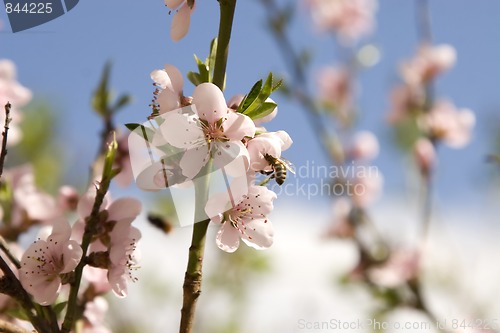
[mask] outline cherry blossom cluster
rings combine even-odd
[[[2,313],[2,320],[13,321],[21,327],[30,327],[17,317],[24,319],[28,316],[34,328],[41,332],[60,325],[62,330],[73,329],[77,321],[83,332],[111,332],[104,324],[104,315],[108,307],[104,295],[112,291],[119,297],[126,297],[128,281],[135,281],[134,272],[138,267],[137,256],[137,246],[142,234],[131,224],[141,212],[141,202],[132,198],[124,198],[112,201],[108,192],[110,180],[118,175],[123,179],[129,178],[129,164],[126,144],[119,151],[115,140],[107,149],[96,169],[100,174],[87,192],[81,196],[72,186],[62,186],[55,196],[40,189],[36,182],[34,168],[28,164],[4,169],[0,181],[0,236],[2,269],[0,273],[0,309]],[[12,105],[10,127],[6,133],[8,145],[19,140],[21,134],[15,124],[22,118],[19,109],[31,100],[31,92],[17,82],[14,63],[3,59],[0,63],[0,103]],[[35,241],[24,250],[21,246],[39,230]],[[74,313],[68,327],[64,327],[69,312]],[[47,315],[58,322],[45,322]],[[32,302],[45,306],[45,310],[36,306]],[[18,308],[23,307],[24,315]],[[15,314],[7,317],[6,313]]]
[[[344,43],[350,44],[371,33],[374,28],[375,22],[375,13],[377,9],[377,4],[376,0],[304,0],[306,5],[309,7],[313,23],[317,30],[323,32],[332,32],[337,34],[339,40]]]
[[[389,121],[397,126],[408,121],[414,121],[422,134],[414,143],[414,155],[421,171],[424,175],[429,173],[436,161],[435,146],[440,143],[456,149],[466,146],[470,142],[475,122],[474,113],[468,109],[459,109],[449,100],[433,96],[433,83],[439,76],[453,67],[456,61],[456,50],[451,46],[446,44],[440,45],[435,45],[422,44],[414,57],[402,63],[400,69],[402,83],[393,89],[391,96],[392,108],[389,114]]]
[[[218,247],[227,252],[237,251],[241,240],[253,248],[262,249],[270,247],[273,241],[273,227],[267,216],[272,210],[276,194],[261,184],[257,184],[258,175],[265,174],[269,176],[266,182],[274,178],[278,184],[282,183],[277,168],[283,167],[280,155],[293,144],[290,136],[285,131],[269,132],[261,125],[275,118],[278,109],[275,103],[269,97],[261,102],[261,113],[246,113],[239,111],[250,97],[241,95],[235,96],[227,102],[220,88],[209,82],[204,82],[196,86],[191,97],[183,94],[183,76],[178,69],[171,65],[165,65],[164,69],[152,71],[151,76],[157,89],[153,103],[153,114],[157,114],[157,127],[151,141],[152,146],[161,151],[163,164],[161,169],[152,174],[152,178],[144,182],[154,183],[158,189],[187,183],[207,173],[206,167],[213,164],[212,170],[224,168],[230,174],[239,174],[235,181],[235,187],[228,187],[235,194],[228,197],[226,193],[215,194],[207,199],[204,210],[212,224],[221,225],[216,240]],[[230,167],[234,161],[240,161],[240,171]],[[175,158],[167,158],[167,153],[175,152]]]

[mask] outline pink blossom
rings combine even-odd
[[[336,33],[342,42],[347,43],[351,43],[356,41],[372,32],[375,24],[374,16],[377,8],[377,2],[374,0],[305,0],[306,4],[310,7],[313,22],[317,29],[321,31],[332,31]]]
[[[17,113],[18,109],[29,103],[32,97],[31,91],[18,83],[16,77],[16,69],[15,65],[12,61],[4,59],[5,60],[0,60],[0,105],[1,109],[0,116],[0,123],[2,127],[5,122],[5,116],[3,109],[7,102],[10,102],[12,106],[11,115],[12,120],[10,124],[8,140],[8,145],[13,145],[18,143],[22,139],[22,134],[18,125],[22,118],[21,114]]]
[[[390,95],[391,109],[387,120],[391,123],[397,123],[407,118],[411,112],[414,112],[421,109],[424,102],[424,93],[422,87],[416,87],[405,84],[402,84],[393,88]]]
[[[456,50],[450,45],[444,44],[435,46],[424,45],[420,47],[415,57],[405,62],[401,66],[401,73],[404,80],[408,85],[416,86],[424,84],[432,80],[438,75],[451,68],[456,63]]]
[[[419,253],[415,251],[404,250],[400,250],[394,252],[386,262],[378,267],[372,268],[369,272],[370,279],[375,283],[380,286],[392,288],[399,286],[415,277],[418,271],[419,265]]]
[[[126,187],[130,185],[133,180],[133,176],[132,167],[130,159],[129,149],[128,144],[128,136],[121,134],[117,139],[118,147],[116,156],[115,161],[116,167],[120,168],[120,172],[116,175],[114,179],[118,185],[122,187]]]
[[[51,235],[45,240],[40,239],[36,241],[26,250],[21,261],[20,280],[23,286],[34,298],[36,302],[44,305],[48,305],[54,303],[61,287],[61,281],[60,274],[68,273],[74,270],[78,264],[82,256],[82,250],[80,246],[76,241],[70,240],[71,228],[65,220],[60,219],[55,222]]]
[[[331,108],[345,117],[349,112],[352,107],[352,97],[351,78],[350,74],[346,68],[329,66],[322,69],[318,76],[318,88],[321,101]]]
[[[127,296],[127,280],[135,281],[137,280],[131,273],[138,268],[138,261],[139,257],[137,249],[137,244],[141,237],[140,230],[125,223],[117,223],[114,227],[110,234],[109,256],[111,264],[108,268],[108,280],[114,293],[119,297],[123,297]]]
[[[376,136],[372,132],[366,131],[358,131],[354,136],[350,147],[349,154],[350,157],[355,160],[360,160],[367,161],[372,160],[378,156],[380,150],[378,140]]]
[[[195,1],[193,0],[190,6],[189,1],[183,0],[165,0],[165,5],[171,9],[177,9],[172,21],[171,30],[171,36],[172,40],[177,41],[181,39],[187,34],[189,30],[190,22],[191,15],[194,9],[195,5],[194,6]]]
[[[83,278],[89,283],[93,285],[93,291],[98,294],[104,294],[111,290],[111,287],[108,281],[107,275],[108,271],[105,269],[89,266],[88,265],[84,267],[83,274]]]
[[[364,167],[366,172],[361,171],[357,172],[356,176],[353,181],[353,185],[351,190],[352,196],[352,200],[355,206],[362,208],[365,208],[371,204],[378,199],[382,191],[383,183],[383,176],[378,170],[373,167]]]
[[[245,115],[229,111],[222,93],[218,87],[211,83],[202,83],[194,89],[193,100],[197,114],[183,114],[182,111],[168,113],[163,116],[164,121],[160,127],[161,132],[166,141],[173,146],[185,150],[179,164],[183,175],[190,179],[194,178],[208,161],[211,156],[216,166],[221,168],[237,158],[242,157],[248,166],[249,161],[248,152],[241,140],[247,137],[253,137],[255,133],[255,126],[252,120]]]
[[[440,140],[452,148],[461,148],[467,145],[471,139],[472,135],[472,131],[475,125],[475,117],[473,112],[468,109],[463,109],[459,110],[449,101],[442,100],[437,102],[430,111],[430,112],[422,116],[420,125],[426,130],[433,139]]]
[[[62,186],[59,190],[59,192],[57,200],[58,205],[62,211],[74,211],[76,210],[79,199],[79,195],[76,189],[70,186]]]
[[[211,217],[211,223],[222,224],[216,236],[216,243],[220,249],[230,253],[236,251],[240,243],[240,239],[249,246],[258,249],[265,249],[270,247],[273,242],[273,230],[272,225],[267,216],[273,209],[273,200],[277,197],[275,193],[262,186],[255,186],[253,185],[249,187],[248,194],[243,196],[242,200],[232,203],[226,200],[226,194],[217,194],[211,197],[207,202],[205,210],[208,216]]]
[[[110,262],[107,275],[109,284],[116,295],[124,298],[127,294],[127,282],[129,278],[134,280],[130,272],[137,268],[137,260],[135,251],[139,240],[141,236],[139,230],[130,225],[140,213],[141,209],[141,205],[138,200],[131,198],[121,198],[109,204],[106,197],[101,208],[101,212],[106,211],[107,215],[106,220],[101,220],[95,231],[94,240],[91,244],[90,248],[90,252],[95,252],[108,251]],[[86,217],[90,215],[95,197],[94,191],[89,191],[80,201],[77,210],[81,218],[74,226],[73,236],[79,238],[83,235],[84,222]]]
[[[288,149],[293,142],[289,135],[284,131],[278,131],[276,132],[269,132],[263,133],[248,141],[247,147],[250,158],[250,169],[253,171],[273,171],[268,161],[265,157],[267,154],[275,158],[280,158],[283,151]]]
[[[421,138],[417,140],[414,146],[414,155],[418,166],[423,175],[428,175],[431,170],[436,162],[436,154],[434,146],[427,138]]]
[[[23,211],[27,214],[30,219],[44,223],[50,222],[53,219],[61,215],[62,212],[54,198],[48,194],[39,190],[36,185],[32,166],[24,165],[6,171],[6,178],[8,179],[13,192],[14,208],[11,224],[18,225],[22,223],[23,219]]]
[[[86,302],[85,309],[83,314],[84,320],[85,318],[82,333],[111,333],[111,330],[104,326],[104,322],[106,313],[109,307],[108,303],[105,298],[101,297],[96,297],[90,302]]]
[[[342,238],[350,238],[354,236],[356,231],[353,225],[350,220],[350,215],[353,208],[350,200],[344,197],[342,197],[335,200],[333,206],[333,223],[331,227],[327,230],[327,236]]]
[[[160,89],[156,98],[155,103],[158,104],[160,114],[177,109],[182,106],[183,88],[184,81],[182,74],[174,65],[166,64],[162,70],[155,70],[150,74],[151,78]]]

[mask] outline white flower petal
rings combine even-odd
[[[216,237],[216,243],[219,248],[224,251],[229,253],[233,253],[238,249],[240,241],[240,232],[236,229],[227,221],[219,230]]]
[[[193,103],[196,107],[199,118],[207,121],[211,124],[213,124],[223,117],[227,116],[229,112],[222,92],[217,86],[211,83],[202,83],[196,87],[193,93]]]
[[[230,141],[226,142],[215,142],[213,145],[212,152],[214,163],[219,169],[222,168],[227,167],[226,170],[228,172],[233,176],[241,176],[242,172],[246,172],[248,170],[250,157],[247,149],[241,141]],[[234,165],[235,169],[233,170],[230,165],[234,161],[239,158],[243,158],[243,170],[240,170],[238,164]]]
[[[169,89],[165,89],[160,92],[157,97],[156,101],[159,106],[159,114],[163,114],[170,111],[175,110],[180,108],[180,98],[179,93],[173,90]]]
[[[179,164],[182,170],[182,174],[190,179],[196,178],[195,177],[206,164],[208,162],[209,156],[208,145],[200,145],[200,146],[190,149],[186,151],[181,159],[180,164]]]
[[[189,148],[201,145],[205,141],[203,132],[195,120],[191,117],[175,112],[171,112],[162,116],[165,120],[160,126],[161,133],[167,142],[172,145],[179,148]]]
[[[77,242],[73,241],[69,241],[64,247],[62,257],[64,261],[64,267],[61,271],[61,273],[67,273],[73,271],[81,260],[83,254],[83,250]]]
[[[177,8],[182,3],[186,1],[187,0],[164,0],[165,5],[170,8],[173,9]]]
[[[221,222],[219,218],[220,214],[222,214],[227,211],[233,208],[229,197],[227,193],[216,193],[209,198],[206,204],[205,209],[207,216],[211,218],[213,223]]]
[[[108,215],[108,220],[113,221],[119,221],[125,219],[130,219],[131,221],[137,217],[140,213],[142,209],[141,202],[136,199],[132,198],[121,198],[111,203],[108,209],[109,217]]]
[[[172,87],[172,83],[170,78],[166,71],[157,69],[157,70],[152,71],[150,75],[151,79],[163,89],[165,89],[168,87]]]
[[[172,87],[174,92],[178,94],[182,93],[183,87],[184,82],[182,74],[178,68],[172,65],[168,64],[167,63],[164,67],[165,71],[168,75],[171,81]]]
[[[173,41],[178,41],[188,34],[188,30],[189,32],[190,21],[192,9],[185,3],[178,11],[174,16],[172,20],[171,31],[171,37]]]
[[[274,230],[270,221],[265,218],[260,219],[246,220],[245,225],[244,233],[242,236],[242,240],[249,246],[258,250],[266,249],[270,247],[273,243]]]
[[[226,119],[222,124],[224,130],[224,134],[228,139],[233,140],[241,140],[245,137],[255,137],[255,125],[251,118],[247,116],[240,113],[228,112]]]

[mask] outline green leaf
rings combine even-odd
[[[93,96],[92,101],[92,105],[94,109],[99,115],[103,116],[107,116],[109,112],[108,107],[110,96],[109,90],[108,86],[111,69],[111,62],[107,62],[104,67],[99,84]]]
[[[242,113],[247,115],[250,114],[254,114],[254,112],[260,108],[263,103],[268,99],[271,94],[273,90],[273,76],[271,72],[267,77],[266,81],[263,86],[256,98],[253,100],[249,106],[243,109]]]
[[[126,94],[128,95],[121,95],[119,99],[114,103],[116,104],[112,107],[112,111],[113,113],[126,106],[131,103],[132,99],[130,95]]]
[[[210,81],[208,82],[212,82],[213,80],[213,71],[215,67],[215,63],[217,47],[218,43],[217,38],[214,38],[211,43],[210,49],[210,53],[206,61],[206,63],[209,69],[210,75]]]
[[[277,104],[276,103],[268,102],[264,102],[256,109],[250,112],[246,113],[245,114],[253,120],[265,117],[273,112],[277,106]]]
[[[260,81],[256,82],[250,91],[249,94],[247,94],[238,108],[237,112],[244,113],[248,107],[252,104],[259,95],[262,88],[262,80],[258,80]]]
[[[191,71],[187,73],[187,77],[191,83],[196,86],[197,86],[204,82],[203,81],[199,73],[198,73]]]
[[[194,57],[198,67],[200,77],[203,83],[204,82],[209,82],[210,78],[209,68],[208,67],[206,63],[201,61],[195,54]]]

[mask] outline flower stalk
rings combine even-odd
[[[197,299],[201,293],[202,272],[202,268],[206,235],[210,219],[207,219],[194,224],[193,228],[192,241],[189,250],[188,262],[183,287],[183,306],[181,312],[180,333],[191,333],[193,329]],[[236,4],[236,0],[219,0],[220,8],[220,19],[218,36],[218,40],[214,70],[213,83],[223,90],[225,85],[225,81],[227,61],[230,40]],[[203,210],[208,199],[209,178],[207,175],[206,182],[196,185],[196,210],[195,215],[199,216],[205,212],[199,212],[199,210]],[[211,170],[211,159],[205,167],[207,172]]]
[[[108,151],[105,160],[103,171],[102,179],[98,187],[92,211],[86,222],[85,231],[83,237],[81,246],[83,251],[83,256],[85,257],[90,244],[97,223],[99,223],[99,212],[105,196],[109,188],[110,183],[117,171],[112,169],[117,147],[115,138],[112,143],[108,145]],[[84,267],[86,262],[83,258],[75,269],[75,277],[71,285],[70,294],[68,300],[68,305],[67,312],[62,325],[61,333],[69,333],[72,329],[77,319],[76,314],[79,289]]]

